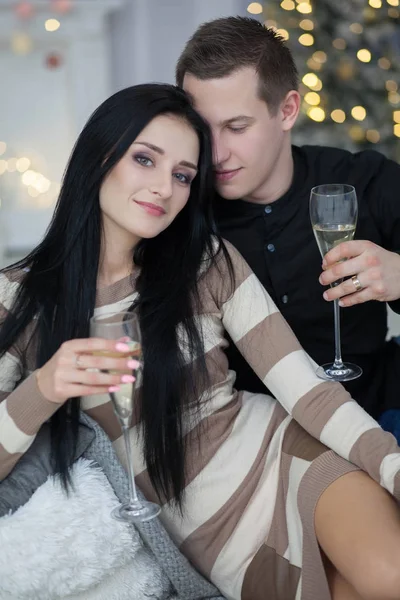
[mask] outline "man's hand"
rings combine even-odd
[[[354,240],[340,244],[325,255],[322,266],[324,270],[319,279],[321,285],[328,285],[343,278],[355,276],[362,288],[357,292],[358,283],[351,278],[324,292],[323,296],[327,301],[341,298],[340,305],[346,307],[372,300],[384,301],[386,302],[400,299],[400,256],[393,252],[388,251],[370,241]]]

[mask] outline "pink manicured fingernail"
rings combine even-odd
[[[126,344],[121,342],[118,342],[115,347],[117,351],[122,352],[128,352],[130,349],[129,345]]]
[[[129,342],[130,340],[131,339],[127,336],[126,336],[119,338],[118,341],[121,342]]]
[[[123,375],[121,378],[121,382],[124,383],[131,383],[135,382],[136,378],[134,376],[128,375]]]
[[[132,359],[127,362],[127,364],[128,368],[133,369],[138,369],[140,366],[141,368],[141,363],[138,361],[134,359]]]
[[[325,300],[328,300],[328,296],[327,292],[324,292],[323,296]]]
[[[121,389],[120,388],[119,386],[110,386],[108,390],[110,393],[117,392]]]

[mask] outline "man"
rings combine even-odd
[[[238,248],[279,307],[307,352],[320,364],[332,362],[334,352],[333,299],[341,297],[341,317],[342,353],[345,360],[362,366],[363,374],[360,378],[345,384],[350,393],[371,414],[378,419],[385,410],[400,407],[399,381],[400,365],[400,348],[394,341],[386,342],[387,324],[386,303],[400,313],[400,198],[397,188],[400,177],[400,166],[377,152],[367,151],[354,154],[339,149],[313,146],[297,147],[291,145],[291,132],[299,113],[298,75],[292,55],[280,37],[252,18],[228,17],[202,24],[188,42],[178,62],[176,70],[177,83],[190,94],[197,109],[208,122],[213,134],[216,183],[218,192],[217,217],[222,235]],[[341,244],[326,255],[323,264],[311,228],[309,214],[309,197],[312,186],[326,183],[347,183],[355,186],[359,204],[359,216],[355,240]],[[231,366],[237,372],[239,389],[266,390],[232,345],[228,354]],[[329,284],[344,277],[344,281],[332,289]]]

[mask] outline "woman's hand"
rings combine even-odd
[[[99,354],[114,353],[129,353],[129,346],[122,342],[96,338],[87,339],[77,339],[65,342],[47,363],[36,372],[39,390],[46,399],[52,402],[63,404],[68,398],[82,396],[108,393],[110,387],[115,388],[121,383],[132,383],[135,379],[132,373],[132,369],[137,369],[140,363],[128,357],[118,358],[111,358]],[[120,374],[115,374],[115,371],[120,371]],[[106,372],[111,370],[114,374]]]

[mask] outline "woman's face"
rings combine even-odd
[[[168,227],[188,201],[192,181],[196,175],[199,156],[199,141],[196,133],[186,121],[173,115],[160,115],[153,119],[142,131],[122,158],[109,173],[101,185],[99,197],[106,239],[110,236],[117,241],[126,241],[134,246],[143,238],[151,238],[156,236]]]

